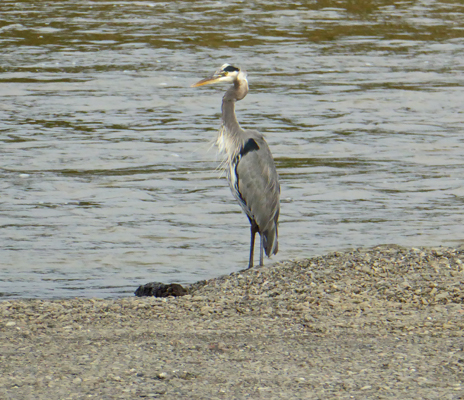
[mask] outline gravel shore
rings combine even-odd
[[[403,248],[393,244],[366,249],[332,253],[320,257],[265,266],[194,284],[187,296],[166,298],[70,299],[53,301],[19,300],[0,302],[0,399],[131,399],[142,398],[189,399],[464,399],[464,248]]]

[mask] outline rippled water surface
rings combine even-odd
[[[464,243],[464,97],[463,93],[464,7],[461,1],[390,1],[372,0],[297,2],[288,5],[279,1],[55,1],[2,1],[0,5],[0,244],[0,296],[8,297],[106,297],[131,295],[138,285],[150,281],[191,282],[243,269],[248,263],[249,225],[217,168],[219,160],[212,144],[220,124],[220,103],[225,87],[189,88],[192,83],[211,74],[223,62],[235,63],[249,71],[250,94],[236,106],[241,126],[265,133],[281,177],[282,194],[279,254],[265,263],[320,254],[333,250],[386,243],[409,245],[458,245]]]

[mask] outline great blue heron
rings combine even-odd
[[[253,267],[253,258],[255,237],[256,233],[260,233],[260,266],[263,266],[263,250],[268,257],[278,252],[278,221],[280,209],[280,188],[278,176],[272,154],[262,134],[252,130],[243,130],[238,123],[235,113],[235,102],[243,99],[248,92],[247,72],[228,64],[224,64],[210,77],[195,83],[192,87],[221,82],[234,84],[226,91],[222,101],[222,126],[219,132],[216,142],[220,152],[224,154],[226,159],[226,171],[232,193],[246,214],[251,224],[251,237],[249,263],[249,268]]]

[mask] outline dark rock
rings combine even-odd
[[[153,282],[140,286],[135,292],[135,296],[139,297],[150,296],[158,297],[181,296],[188,294],[188,290],[181,285],[175,283],[169,284],[165,284],[158,282]]]

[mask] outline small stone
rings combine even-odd
[[[435,296],[435,300],[439,300],[448,298],[449,294],[447,293],[441,293]]]
[[[167,378],[168,378],[168,374],[166,372],[162,372],[158,374],[157,377],[159,379],[163,380]]]

